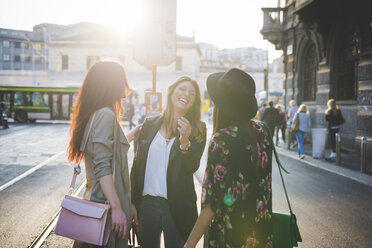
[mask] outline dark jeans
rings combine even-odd
[[[135,125],[132,120],[133,118],[133,116],[131,115],[129,116],[128,117],[129,128],[131,131],[133,125],[134,127]]]
[[[282,135],[282,139],[284,143],[286,139],[286,127],[281,127],[277,126],[276,129],[276,144],[278,144],[279,138],[279,131],[281,131]]]
[[[141,204],[138,217],[139,217],[139,234],[142,244],[142,248],[160,248],[161,232],[163,232],[165,244],[165,248],[174,248],[183,247],[184,243],[177,229],[176,225],[170,212],[169,206],[167,200],[161,197],[155,197],[147,195],[143,197]]]
[[[75,240],[72,248],[102,248],[105,246],[98,246],[90,244],[84,243],[80,241]]]
[[[329,134],[330,142],[332,150],[332,152],[336,152],[336,140],[335,135],[337,132],[338,134],[340,129],[338,128],[336,129],[329,129]]]
[[[275,130],[275,126],[269,125],[268,125],[271,135],[271,137],[274,137]]]

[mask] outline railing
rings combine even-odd
[[[284,15],[284,8],[262,8],[264,20],[263,21],[263,27],[262,31],[281,30],[283,25]]]

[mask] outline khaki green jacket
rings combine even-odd
[[[115,173],[114,182],[117,193],[121,203],[122,208],[126,215],[128,228],[126,229],[129,231],[131,204],[131,200],[129,176],[128,168],[127,153],[129,148],[129,144],[119,124],[117,123],[115,114],[111,109],[106,107],[96,111],[85,150],[85,162],[87,183],[84,198],[96,202],[104,203],[106,200],[98,180],[101,177],[112,174],[115,167]],[[128,241],[115,239],[113,233],[109,241],[108,247],[127,247]],[[82,151],[88,134],[88,130],[91,125],[93,114],[86,126],[81,147]]]

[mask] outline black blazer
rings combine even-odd
[[[196,221],[197,217],[196,194],[194,186],[193,174],[199,168],[200,160],[204,150],[206,141],[206,130],[205,123],[202,121],[204,133],[203,141],[199,143],[196,140],[190,139],[191,145],[187,153],[181,153],[180,146],[179,137],[176,138],[171,148],[167,172],[167,192],[168,202],[173,219],[174,219],[179,232],[185,242]],[[140,132],[138,140],[138,145],[131,172],[131,190],[132,202],[138,210],[141,203],[146,167],[148,151],[153,139],[160,128],[163,120],[163,116],[154,116],[146,119]]]

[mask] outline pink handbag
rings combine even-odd
[[[100,246],[107,245],[111,230],[110,206],[107,204],[103,204],[90,201],[77,197],[66,195],[61,205],[61,209],[58,221],[55,230],[55,234],[83,242]]]
[[[109,204],[98,203],[94,202],[70,195],[75,186],[76,178],[79,173],[78,171],[74,169],[74,173],[70,187],[69,195],[66,195],[63,201],[62,201],[60,213],[55,230],[55,234],[72,239],[95,245],[102,246],[107,245],[108,240],[111,232],[111,213]],[[87,135],[84,145],[83,150],[84,152],[86,145],[95,115],[94,113]]]

